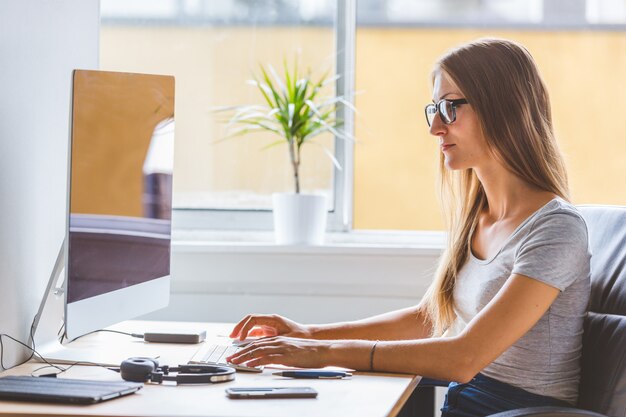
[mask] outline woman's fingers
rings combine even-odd
[[[251,356],[249,352],[253,350],[258,348],[258,344],[262,341],[256,341],[246,345],[231,356],[225,357],[228,362],[238,363],[244,361]]]
[[[284,350],[280,345],[276,345],[277,341],[273,340],[274,341],[256,342],[247,346],[231,356],[226,358],[226,360],[235,364],[250,362],[249,361],[262,358],[270,354],[275,354],[280,353]]]
[[[238,322],[233,329],[230,334],[229,337],[234,338],[238,336],[242,326],[250,319],[251,315],[246,315],[243,319]]]
[[[280,336],[276,337],[259,340],[250,344],[233,355],[227,358],[227,361],[237,364],[245,363],[248,366],[256,366],[270,364],[279,364],[291,366],[306,367],[315,367],[326,366],[325,353],[329,342],[306,339],[302,339]]]
[[[244,340],[248,335],[251,330],[256,326],[262,327],[267,329],[269,328],[273,329],[275,335],[280,333],[284,326],[284,324],[279,316],[271,315],[254,315],[249,317],[241,327],[240,327],[238,335],[239,340]]]
[[[256,326],[252,328],[248,334],[249,337],[268,337],[277,336],[278,334],[277,330],[275,328],[267,326]]]
[[[277,364],[289,366],[293,366],[294,364],[290,362],[290,358],[282,354],[270,354],[257,358],[255,358],[247,362],[245,366],[254,367],[262,366],[264,365]]]
[[[246,321],[241,327],[238,336],[239,340],[245,340],[248,336],[248,334],[255,326],[263,324],[268,325],[269,323],[266,317],[256,316],[251,316]]]
[[[233,329],[229,336],[232,338],[238,338],[243,341],[247,336],[249,331],[255,324],[258,320],[260,316],[256,315],[248,315],[242,319]]]
[[[255,314],[253,315],[248,315],[235,325],[230,335],[231,338],[237,338],[243,340],[249,336],[254,336],[269,337],[281,335],[293,336],[307,338],[310,336],[307,331],[307,327],[278,315],[272,314],[269,315]]]

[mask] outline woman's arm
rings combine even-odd
[[[491,301],[467,326],[462,333],[455,337],[402,342],[379,342],[376,348],[373,364],[376,371],[409,372],[430,377],[461,382],[466,382],[503,353],[537,323],[559,294],[559,290],[537,280],[521,275],[512,275],[495,297]],[[351,363],[349,349],[340,348],[335,352],[343,366],[351,367],[357,363]]]
[[[432,330],[432,324],[425,308],[422,304],[394,311],[355,321],[318,325],[311,325],[311,338],[324,340],[335,339],[393,340],[421,339],[430,337]]]
[[[236,337],[242,340],[249,336],[286,336],[321,340],[340,339],[391,340],[421,339],[430,336],[432,325],[425,308],[420,305],[394,311],[361,320],[328,324],[310,325],[302,325],[277,315],[250,315],[241,320],[233,329],[230,337]]]
[[[373,352],[374,342],[361,340],[315,341],[280,337],[263,340],[250,345],[231,358],[234,363],[246,362],[251,366],[277,363],[286,365],[315,367],[334,365],[355,369],[417,374],[435,378],[464,382],[469,380],[500,355],[536,324],[560,293],[558,289],[526,276],[513,274],[490,302],[468,325],[462,333],[454,337],[399,341],[382,341],[377,343]],[[402,313],[396,320],[377,319],[373,328],[365,324],[361,329],[385,328],[384,323],[405,323]],[[357,332],[368,335],[371,331]],[[399,330],[397,334],[409,334]]]

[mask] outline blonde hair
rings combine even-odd
[[[480,39],[451,50],[438,61],[433,72],[433,80],[436,72],[443,72],[456,84],[470,104],[477,116],[488,146],[495,156],[514,174],[538,189],[551,192],[567,200],[569,195],[565,165],[554,136],[549,97],[531,54],[521,45],[512,41],[500,39]],[[485,192],[473,169],[451,171],[445,168],[442,154],[440,162],[440,195],[449,233],[447,247],[441,258],[435,279],[425,296],[426,306],[433,325],[433,336],[441,335],[450,327],[456,318],[453,293],[459,271],[469,257],[471,241],[481,211],[488,205]]]

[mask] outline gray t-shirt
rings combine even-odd
[[[480,260],[471,255],[460,271],[454,292],[457,320],[445,335],[457,335],[483,309],[502,287],[511,274],[521,274],[545,283],[561,291],[549,309],[536,324],[493,362],[480,372],[484,375],[540,395],[546,395],[573,403],[577,402],[582,345],[583,320],[586,313],[590,292],[590,259],[586,224],[574,206],[559,198],[555,198],[537,211],[523,222],[508,239],[498,253],[490,259]]]

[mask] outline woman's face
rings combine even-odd
[[[454,170],[477,168],[493,160],[480,126],[478,118],[470,103],[456,106],[456,120],[450,124],[444,124],[438,112],[435,116],[430,127],[430,133],[438,138],[441,152],[443,153],[445,166],[449,169]],[[443,99],[453,100],[465,98],[459,89],[445,72],[439,71],[435,74],[433,90],[433,102],[437,103]]]

